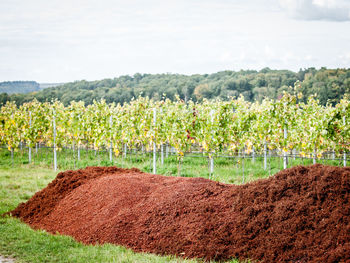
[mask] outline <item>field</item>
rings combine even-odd
[[[239,184],[262,178],[265,178],[278,172],[283,169],[283,157],[275,155],[268,157],[266,171],[264,168],[264,158],[260,155],[253,160],[251,156],[239,156],[230,156],[214,158],[214,171],[211,179],[221,182]],[[77,152],[70,149],[63,148],[57,154],[57,159],[58,169],[62,171],[66,170],[84,168],[88,166],[117,166],[123,168],[130,168],[134,167],[146,172],[153,172],[153,157],[151,152],[129,151],[125,157],[122,155],[113,158],[112,163],[109,159],[109,155],[108,151],[95,151],[91,149],[81,149],[81,159],[77,161]],[[184,177],[198,177],[209,178],[209,161],[207,157],[202,154],[193,154],[185,155],[180,166],[176,154],[169,154],[162,164],[160,155],[158,152],[156,165],[157,169],[157,173],[170,176],[177,176],[180,169],[180,175]],[[28,163],[28,149],[24,148],[15,152],[12,160],[11,153],[5,148],[0,149],[0,166],[11,168],[26,165],[30,167],[41,167],[49,169],[53,169],[53,148],[40,148],[37,153],[32,148],[32,164]],[[313,158],[294,158],[292,157],[288,159],[287,168],[299,165],[309,165],[313,163]],[[328,165],[343,166],[343,161],[341,156],[332,161],[330,154],[328,159],[318,159],[317,163]]]
[[[5,234],[0,235],[0,254],[12,256],[20,262],[179,262],[183,259],[171,257],[161,257],[149,254],[135,253],[125,248],[112,245],[94,246],[83,245],[66,236],[48,234],[44,231],[35,231],[17,219],[6,217],[0,219],[0,232]],[[51,149],[40,149],[39,153],[33,155],[33,164],[28,164],[27,151],[16,152],[12,162],[10,152],[3,148],[0,152],[1,159],[0,168],[0,214],[14,209],[21,202],[25,202],[36,192],[43,188],[54,179],[57,173],[53,171],[52,166]],[[213,179],[220,182],[241,184],[243,180],[243,166],[245,182],[267,177],[279,171],[282,167],[281,158],[269,158],[269,169],[264,171],[262,158],[256,158],[255,163],[250,159],[238,159],[216,158]],[[62,150],[58,156],[59,168],[63,170],[86,167],[86,165],[103,166],[115,165],[126,168],[135,167],[147,172],[151,172],[151,155],[136,153],[114,159],[112,163],[108,161],[108,152],[103,152],[83,151],[79,162],[74,160],[72,150]],[[208,162],[207,158],[191,157],[185,157],[181,169],[181,175],[187,177],[201,177],[208,178]],[[170,156],[164,160],[163,166],[158,160],[158,173],[170,176],[177,175],[178,165],[176,156]],[[299,164],[311,164],[313,160],[303,159],[291,159],[289,165],[293,166]],[[336,161],[322,161],[331,164],[340,164]]]
[[[8,217],[0,217],[0,254],[15,257],[18,262],[183,262],[196,262],[194,261],[187,261],[172,257],[160,257],[155,255],[135,253],[128,249],[121,247],[112,245],[94,246],[86,246],[74,241],[71,237],[56,235],[54,236],[43,231],[35,231],[25,224],[16,219]],[[0,212],[1,214],[15,208],[20,203],[28,200],[34,193],[47,185],[57,174],[50,169],[39,167],[31,167],[27,165],[23,165],[15,168],[0,167]]]
[[[26,1],[16,4],[9,0],[1,0],[0,17],[0,52],[3,63],[0,67],[0,263],[34,262],[107,262],[316,263],[350,262],[350,48],[345,45],[350,17],[350,0],[316,1],[272,1],[267,5],[242,1],[167,1],[130,4],[125,1],[112,5],[112,1],[84,1],[84,5],[73,5],[64,0],[48,4]]]
[[[184,260],[172,257],[161,257],[149,254],[145,254],[135,253],[128,249],[121,247],[112,245],[94,246],[86,246],[74,241],[71,237],[56,235],[55,236],[48,234],[44,231],[35,231],[25,224],[16,219],[8,217],[0,217],[0,254],[2,255],[15,257],[18,262],[197,262],[193,260]],[[12,164],[10,152],[2,148],[0,162],[0,214],[12,210],[21,202],[25,202],[36,192],[43,188],[54,179],[57,173],[50,168],[52,160],[48,156],[48,152],[42,152],[33,158],[34,164],[27,164],[28,160],[25,151],[16,153],[14,159],[16,163]],[[208,176],[207,171],[207,162],[194,157],[194,160],[185,159],[183,166],[184,176]],[[115,161],[114,165],[118,165],[126,167],[136,166],[146,171],[150,170],[150,162],[147,158],[143,157],[138,158],[130,156],[123,160],[121,158]],[[88,162],[91,165],[112,165],[107,161],[103,160],[101,153],[96,158],[94,152],[82,154],[82,160],[76,166],[77,168],[86,166]],[[164,168],[160,168],[158,172],[168,175],[177,174],[177,166],[176,157],[174,157],[165,162]],[[229,178],[228,167],[223,166],[220,170],[227,172],[215,179],[230,182],[242,180],[240,176]],[[62,163],[63,169],[73,168],[74,164],[73,160],[66,159],[66,163],[59,159],[59,163]],[[201,164],[203,169],[198,169],[196,165]],[[197,162],[191,165],[191,161]],[[250,180],[254,179],[250,174]]]

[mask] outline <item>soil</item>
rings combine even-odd
[[[0,256],[0,263],[15,263],[15,260],[13,258],[5,257],[1,255]]]
[[[55,180],[25,203],[21,204],[10,213],[37,229],[44,229],[50,232],[69,235],[86,244],[95,244],[110,243],[122,245],[137,251],[149,252],[164,255],[171,254],[187,258],[202,258],[206,260],[227,260],[231,258],[248,259],[264,262],[350,262],[350,168],[339,168],[317,164],[312,166],[299,166],[282,171],[271,177],[239,186],[225,184],[201,178],[169,177],[144,173],[136,169],[127,170],[114,167],[89,167],[85,169],[59,173]]]

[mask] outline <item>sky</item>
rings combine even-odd
[[[33,80],[40,82],[66,82],[78,80],[96,80],[140,73],[163,73],[196,74],[212,73],[224,70],[235,70],[248,69],[259,70],[266,67],[273,69],[286,69],[297,71],[301,68],[315,67],[340,68],[350,68],[350,0],[168,0],[48,0],[0,0],[0,81]]]

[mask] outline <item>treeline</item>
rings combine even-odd
[[[18,93],[26,93],[40,90],[40,84],[34,81],[8,81],[6,82],[0,82],[0,93],[5,93],[9,94]]]
[[[284,91],[290,92],[296,81],[300,81],[302,92],[305,98],[313,94],[317,94],[316,98],[324,105],[328,102],[335,104],[346,95],[350,95],[350,69],[332,69],[322,68],[318,70],[314,68],[302,69],[297,72],[286,70],[273,70],[266,68],[259,71],[254,70],[224,71],[212,74],[197,74],[193,75],[169,74],[136,74],[132,76],[122,76],[117,78],[94,81],[78,81],[28,94],[0,94],[0,104],[9,101],[15,101],[18,105],[36,98],[40,103],[57,99],[67,105],[72,101],[84,101],[87,105],[92,104],[94,100],[105,99],[107,103],[117,102],[121,104],[139,96],[147,96],[156,100],[161,99],[164,95],[168,98],[173,100],[177,96],[184,100],[200,101],[205,98],[210,99],[218,98],[225,100],[231,97],[238,97],[241,93],[247,101],[260,101],[265,97],[276,99],[280,98]]]

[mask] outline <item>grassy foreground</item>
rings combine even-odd
[[[0,255],[15,257],[17,262],[199,262],[194,260],[184,260],[173,256],[163,257],[150,254],[135,253],[128,249],[110,244],[99,246],[87,246],[75,241],[70,237],[49,234],[44,231],[35,231],[25,224],[16,219],[9,217],[0,217]],[[50,149],[42,149],[37,153],[33,153],[32,163],[28,164],[27,151],[15,152],[12,159],[10,152],[5,149],[0,149],[0,214],[12,210],[21,202],[25,202],[36,192],[43,188],[54,179],[58,171],[54,172],[52,168],[52,158]],[[257,158],[255,162],[250,159],[228,158],[216,158],[214,172],[211,179],[222,182],[238,184],[266,177],[277,172],[282,169],[281,158],[270,158],[268,162],[268,169],[264,171],[262,158]],[[92,151],[82,152],[80,161],[69,151],[62,150],[58,155],[58,166],[60,170],[76,169],[88,166],[109,166],[114,165],[126,168],[136,167],[146,172],[152,172],[152,159],[150,155],[144,154],[130,154],[124,158],[120,157],[114,158],[112,163],[108,159],[108,153],[102,152],[96,154]],[[181,176],[192,177],[209,177],[207,159],[197,156],[195,157],[186,157],[180,167]],[[176,177],[179,168],[176,156],[168,156],[162,165],[158,157],[157,166],[157,173]],[[299,164],[311,164],[311,160],[290,159],[289,167]],[[337,165],[337,163],[328,163],[327,164]],[[239,262],[232,259],[232,263]]]
[[[129,249],[122,247],[109,244],[98,246],[87,246],[77,242],[73,238],[66,236],[48,234],[44,231],[35,231],[28,226],[17,219],[9,217],[0,217],[0,255],[15,257],[16,262],[119,262],[199,262],[194,260],[184,260],[171,256],[163,257],[150,254],[140,253],[135,253]],[[25,202],[37,191],[45,187],[49,182],[53,180],[56,174],[52,169],[36,167],[32,167],[28,165],[24,165],[16,168],[0,167],[0,214],[13,209],[21,202]],[[238,262],[233,260],[232,262]]]

